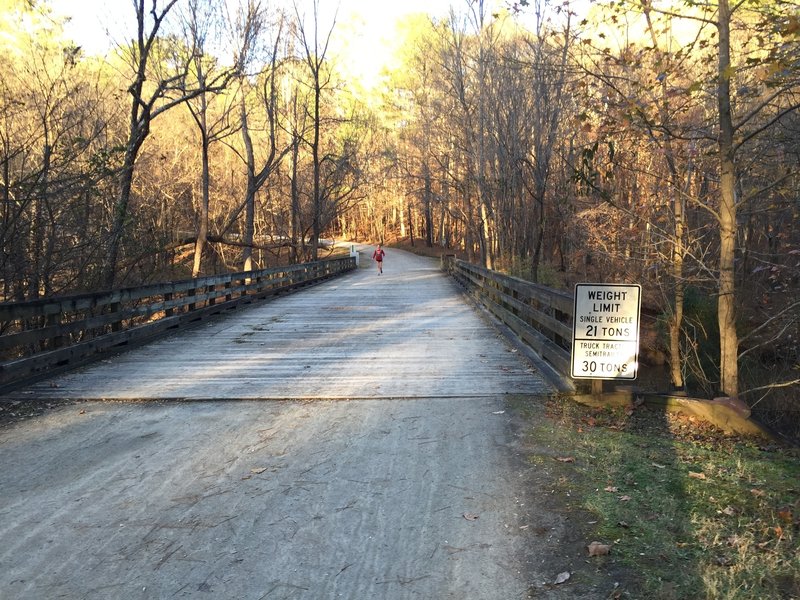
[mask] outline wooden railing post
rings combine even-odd
[[[215,290],[216,290],[216,286],[212,284],[205,287],[205,293],[209,296],[208,301],[208,306],[212,306],[216,304],[216,298],[214,294]]]
[[[118,332],[122,330],[122,324],[121,319],[116,319],[112,322],[111,327],[111,332]],[[119,302],[115,302],[110,304],[110,310],[111,314],[115,314],[120,312],[120,308],[121,306]]]
[[[63,347],[65,344],[65,337],[62,332],[58,332],[51,340],[50,344],[51,348],[55,349]],[[47,315],[45,326],[50,327],[55,326],[60,328],[61,322],[61,313]]]

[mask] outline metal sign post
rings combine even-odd
[[[593,394],[598,392],[600,380],[635,380],[638,372],[639,329],[641,298],[641,286],[616,284],[576,284],[575,297],[571,365],[571,377],[578,379],[595,379],[598,384],[593,383]]]

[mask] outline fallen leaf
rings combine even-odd
[[[255,474],[260,474],[266,471],[268,469],[265,467],[257,467],[259,468],[254,468],[250,469],[250,473]]]
[[[605,544],[599,543],[601,542],[594,541],[587,546],[588,552],[590,557],[597,556],[601,556],[608,555],[611,549],[611,545]]]
[[[691,470],[688,474],[689,477],[692,478],[701,480],[705,480],[706,478],[705,474],[701,472],[691,472]]]
[[[572,575],[568,572],[563,572],[559,574],[558,575],[555,580],[555,584],[558,585],[566,582],[571,576]]]
[[[495,411],[491,414],[497,415],[504,414],[505,412],[505,410],[498,410],[500,411]]]
[[[619,521],[617,524],[619,527],[624,528],[626,529],[630,527],[630,526],[627,522],[623,521]]]
[[[762,490],[761,490],[754,488],[750,490],[750,493],[758,497],[763,497],[766,493]]]
[[[783,536],[783,530],[781,526],[775,526],[774,529],[775,534],[778,538],[782,538]]]
[[[470,513],[463,513],[463,518],[469,521],[474,521],[478,519],[479,517],[478,515]]]
[[[609,486],[603,489],[607,492],[615,493],[619,490],[618,489],[616,486]]]
[[[793,518],[793,514],[791,508],[783,508],[778,511],[777,515],[780,520],[786,523],[792,523],[794,519]]]
[[[667,466],[655,463],[651,463],[652,466],[659,469],[665,469],[666,467]]]
[[[731,516],[735,515],[735,510],[734,508],[730,506],[726,506],[721,512],[726,515]]]
[[[618,497],[620,501],[626,502],[631,500],[631,497],[628,495],[623,495]]]
[[[573,463],[575,462],[575,458],[570,456],[571,457],[557,457],[556,460],[560,462],[567,463]]]

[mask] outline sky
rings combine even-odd
[[[422,12],[439,18],[449,15],[451,4],[460,12],[467,6],[467,0],[320,0],[320,32],[327,33],[335,11],[338,6],[337,22],[332,38],[332,51],[347,56],[347,70],[368,86],[375,83],[382,67],[391,57],[393,50],[392,37],[398,20],[409,14]],[[134,13],[131,0],[49,0],[56,14],[71,18],[66,27],[66,34],[89,55],[104,55],[117,44],[122,43],[135,29]],[[311,0],[297,0],[301,13],[312,14]],[[293,0],[281,0],[290,6]],[[276,0],[265,0],[268,6]],[[500,3],[504,0],[488,0]],[[591,0],[576,0],[587,2]]]
[[[376,81],[382,66],[389,60],[392,47],[390,42],[397,20],[411,13],[422,12],[436,16],[446,16],[449,12],[451,3],[465,5],[467,0],[320,0],[320,34],[328,33],[336,9],[337,23],[332,36],[332,52],[344,53],[353,58],[347,60],[349,73],[359,77],[367,86]],[[67,35],[89,55],[104,55],[117,44],[122,43],[135,29],[135,20],[131,0],[49,0],[55,14],[71,18],[65,28]],[[300,13],[313,14],[311,0],[298,0]],[[290,7],[293,0],[282,0]],[[268,5],[274,3],[267,0]]]
[[[134,24],[132,0],[50,0],[51,5],[57,14],[70,17],[71,21],[67,26],[67,33],[90,54],[103,54],[110,47],[109,38],[118,37]],[[338,24],[342,24],[351,21],[354,16],[360,16],[370,24],[364,35],[379,36],[392,30],[395,20],[403,15],[415,12],[426,12],[433,15],[442,16],[447,14],[452,1],[457,5],[465,0],[402,0],[396,1],[376,0],[320,0],[320,10],[323,21],[332,18],[332,12],[338,5]],[[299,0],[300,12],[311,14],[311,0]]]

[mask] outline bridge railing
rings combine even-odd
[[[335,259],[248,272],[233,273],[91,293],[68,295],[24,302],[0,303],[0,387],[12,385],[44,372],[48,373],[94,359],[103,352],[121,349],[125,346],[146,341],[175,328],[266,297],[324,280],[355,268],[355,259],[351,257]]]
[[[459,260],[452,256],[443,256],[442,267],[452,276],[479,302],[549,363],[560,375],[570,374],[570,358],[574,304],[573,295],[496,272]]]

